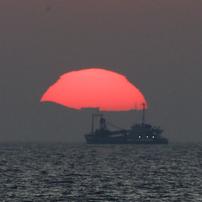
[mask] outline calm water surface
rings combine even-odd
[[[175,202],[197,201],[202,201],[202,144],[186,144],[152,145],[94,145],[80,144],[58,143],[1,143],[0,146],[0,201],[101,201],[122,201],[155,202],[170,201]]]

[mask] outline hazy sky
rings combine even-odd
[[[94,110],[78,110],[66,108],[57,104],[48,102],[40,103],[39,101],[49,86],[54,84],[62,74],[75,70],[96,67],[111,70],[123,75],[142,92],[146,99],[149,107],[146,111],[146,122],[160,126],[165,130],[163,135],[173,141],[200,141],[202,137],[202,106],[202,78],[202,0],[196,0],[82,0],[0,0],[0,7],[0,98],[1,115],[0,122],[0,141],[84,141],[83,134],[91,131],[91,114]],[[141,121],[141,111],[131,111],[127,112],[104,112],[105,118],[114,124],[127,129],[132,123]]]

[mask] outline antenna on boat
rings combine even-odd
[[[145,103],[142,103],[143,107],[143,115],[142,122],[143,120],[143,125],[145,125]]]

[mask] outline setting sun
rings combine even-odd
[[[133,109],[140,110],[143,108],[142,103],[146,103],[145,99],[141,92],[122,75],[108,70],[96,68],[89,69],[85,69],[77,71],[73,71],[62,75],[58,81],[48,89],[42,97],[40,101],[49,101],[57,103],[63,105],[67,107],[78,109],[85,108],[94,108],[99,107],[100,110],[105,111],[127,111]]]

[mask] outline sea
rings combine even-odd
[[[129,201],[146,202],[184,202],[188,201],[197,202],[202,201],[202,143],[171,143],[167,145],[89,145],[85,143],[58,143],[14,142],[12,143],[0,143],[0,201],[3,202],[33,202],[44,201],[52,202],[59,201],[85,201],[121,201],[125,202]]]

